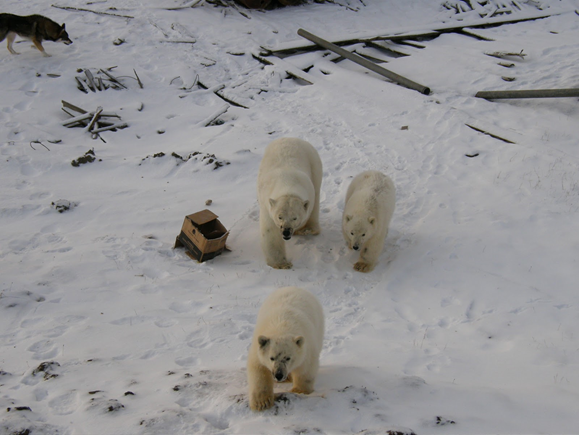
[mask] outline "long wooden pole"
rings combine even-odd
[[[343,57],[348,59],[399,84],[403,86],[417,91],[425,95],[430,95],[431,89],[427,87],[412,81],[400,75],[386,69],[362,57],[350,52],[303,29],[298,29],[297,34],[311,41],[320,46],[336,53]]]
[[[568,89],[556,89],[534,90],[521,90],[499,91],[478,91],[475,97],[487,99],[511,99],[534,98],[552,98],[575,97],[579,97],[579,88],[572,88]]]

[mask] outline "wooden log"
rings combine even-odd
[[[402,76],[375,64],[370,61],[341,48],[336,45],[308,32],[303,29],[299,29],[297,33],[301,36],[352,61],[393,81],[403,86],[417,91],[425,95],[430,95],[431,89],[427,87],[412,81]]]
[[[572,88],[568,89],[555,89],[533,90],[521,90],[499,91],[480,91],[475,94],[475,97],[481,98],[489,100],[496,99],[513,99],[536,98],[556,98],[579,97],[579,88]]]

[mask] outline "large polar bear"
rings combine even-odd
[[[360,258],[354,265],[354,269],[361,272],[369,272],[373,270],[382,251],[389,226],[395,207],[395,187],[391,179],[380,171],[364,171],[353,179],[347,191],[342,223],[343,234],[350,249],[360,251]]]
[[[319,355],[322,348],[324,332],[324,316],[322,306],[311,292],[297,287],[284,287],[276,290],[268,296],[259,310],[253,338],[249,351],[247,363],[247,371],[249,390],[249,404],[251,409],[257,411],[268,409],[274,405],[273,383],[287,381],[289,375],[293,384],[292,392],[308,394],[312,392],[319,365]]]
[[[257,183],[258,198],[260,209],[261,246],[268,265],[277,269],[290,269],[293,264],[287,259],[284,241],[290,239],[292,235],[319,234],[319,212],[320,190],[322,178],[322,164],[318,153],[310,143],[296,138],[280,138],[270,143],[265,150],[259,169]]]

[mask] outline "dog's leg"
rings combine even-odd
[[[7,38],[7,47],[9,52],[14,55],[18,55],[20,53],[18,53],[14,50],[12,46],[16,36],[16,33],[10,32],[7,35],[6,40]]]
[[[50,57],[51,56],[47,53],[42,45],[41,41],[35,38],[33,38],[32,41],[35,47],[46,57]]]

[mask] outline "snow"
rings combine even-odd
[[[452,32],[418,43],[425,47],[394,45],[408,55],[381,65],[433,89],[428,97],[395,84],[348,61],[329,62],[322,51],[287,57],[266,67],[251,56],[262,48],[300,43],[299,27],[326,38],[438,26],[481,19],[477,10],[456,15],[437,1],[343,0],[263,11],[216,7],[208,3],[172,11],[166,9],[191,4],[180,0],[83,2],[76,0],[55,4],[131,16],[126,18],[51,7],[39,0],[3,0],[2,12],[45,15],[65,24],[73,45],[44,42],[49,58],[42,57],[28,42],[14,44],[19,56],[0,50],[0,434],[388,434],[577,434],[579,395],[579,295],[577,284],[579,249],[579,111],[577,98],[486,101],[473,96],[480,90],[576,88],[579,82],[579,0],[523,2],[516,16],[553,12],[552,18],[472,30],[495,41],[483,41]],[[248,409],[245,364],[257,312],[264,298],[276,288],[289,285],[306,287],[320,299],[326,314],[326,332],[315,392],[308,396],[291,394],[286,383],[275,388],[282,394],[273,409],[257,414]],[[324,163],[320,235],[292,238],[287,247],[295,268],[286,271],[267,268],[260,249],[255,183],[261,155],[271,139],[297,136],[315,145]],[[367,168],[386,172],[397,186],[397,205],[380,263],[369,275],[353,271],[356,255],[347,249],[340,229],[345,192],[352,177]],[[228,252],[200,265],[173,245],[186,215],[209,207],[229,230]],[[130,127],[93,138],[80,128],[65,128],[61,99],[93,112],[98,106],[118,114]],[[75,77],[110,67],[129,89],[84,93],[77,90]],[[230,106],[217,125],[203,126],[229,103],[198,86],[197,80],[210,88],[223,85],[222,94],[248,108]],[[516,66],[506,69],[485,52],[522,52],[527,56],[507,59]],[[312,85],[288,78],[282,65],[305,68]],[[96,161],[73,168],[71,161],[94,149]],[[218,168],[201,159],[206,153],[227,164]],[[514,143],[507,142],[468,128],[468,124]],[[186,162],[171,155],[187,156],[202,153]],[[72,205],[60,214],[55,206]]]

